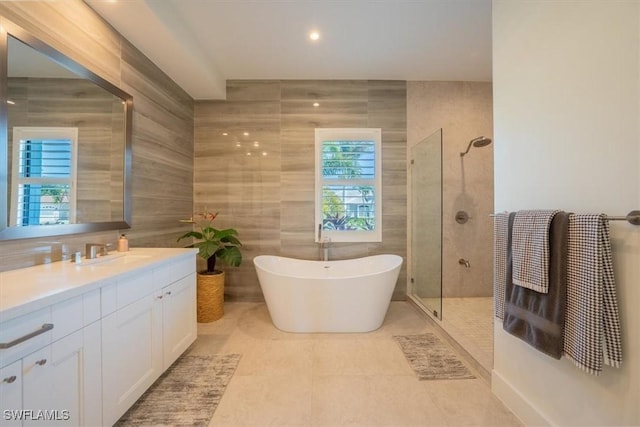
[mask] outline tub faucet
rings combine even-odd
[[[323,252],[323,261],[329,261],[329,248],[331,243],[331,239],[327,237],[323,237],[320,243],[320,246]]]
[[[460,258],[458,262],[460,264],[465,266],[465,268],[470,268],[470,263],[467,259],[461,258]]]
[[[317,238],[321,248],[323,252],[322,259],[324,261],[328,261],[329,257],[329,249],[331,241],[332,240],[328,237],[323,237],[322,234],[322,223],[318,224],[318,231]]]

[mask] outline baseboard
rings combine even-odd
[[[498,373],[493,369],[491,379],[491,388],[494,395],[499,398],[512,413],[526,426],[552,426],[552,423],[547,420],[535,407],[531,402],[516,389]]]

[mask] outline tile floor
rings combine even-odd
[[[266,306],[261,303],[225,303],[225,317],[215,322],[198,325],[199,336],[190,351],[203,354],[219,354],[238,353],[243,356],[211,421],[210,426],[515,426],[522,425],[491,393],[488,384],[481,379],[463,380],[418,381],[392,335],[415,334],[434,330],[433,326],[407,302],[392,302],[382,327],[376,331],[364,334],[293,334],[279,331],[272,325]]]

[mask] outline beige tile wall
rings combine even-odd
[[[459,157],[471,139],[481,135],[493,138],[492,117],[492,84],[484,82],[407,82],[407,125],[408,147],[413,146],[440,128],[443,129],[443,241],[442,255],[443,297],[472,296],[492,296],[492,261],[493,223],[489,215],[493,210],[493,144],[483,148],[474,148],[463,158]],[[455,221],[455,212],[464,209],[471,217],[463,226]],[[457,263],[460,258],[467,259],[472,267],[467,268]]]
[[[260,301],[262,296],[252,262],[253,257],[260,254],[274,254],[305,259],[319,259],[319,247],[314,241],[314,128],[319,127],[382,127],[383,145],[383,243],[333,244],[330,258],[341,259],[384,253],[406,254],[406,83],[402,81],[282,81],[228,81],[226,101],[195,102],[195,199],[196,211],[205,207],[221,213],[216,222],[220,228],[233,227],[237,229],[244,244],[244,263],[238,268],[227,268],[226,297],[230,300]],[[403,268],[394,293],[394,299],[405,299],[406,272]],[[321,106],[312,107],[316,101]]]
[[[81,0],[68,0],[58,2],[40,1],[18,2],[0,2],[0,15],[23,27],[39,38],[132,95],[134,99],[133,132],[133,182],[132,229],[122,231],[128,234],[131,246],[177,246],[176,238],[188,228],[177,221],[188,216],[193,206],[193,100],[134,47],[115,31]],[[59,259],[63,252],[80,249],[87,241],[96,242],[115,243],[119,231],[114,231],[55,238],[29,239],[0,242],[0,271],[23,267]]]

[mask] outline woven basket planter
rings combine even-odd
[[[212,322],[221,318],[224,313],[223,307],[224,301],[224,287],[225,275],[223,271],[219,274],[209,275],[197,273],[197,322],[202,323]]]

